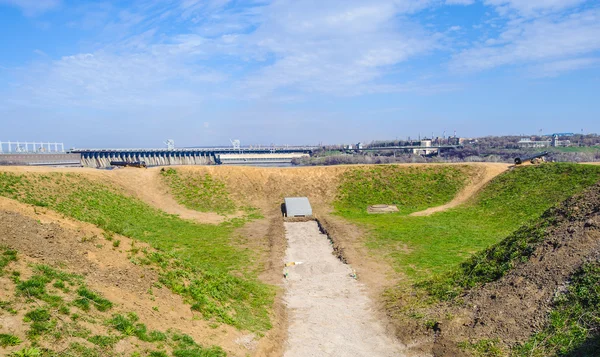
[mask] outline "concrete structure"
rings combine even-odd
[[[81,154],[51,153],[24,153],[4,154],[0,153],[0,165],[17,165],[40,166],[44,165],[53,166],[81,166]]]
[[[571,143],[570,140],[560,140],[558,134],[554,134],[552,137],[551,146],[554,147],[566,147],[570,146]]]
[[[517,143],[520,147],[525,148],[540,148],[547,147],[551,146],[551,141],[549,140],[542,140],[536,141],[532,140],[529,138],[523,138]]]
[[[101,168],[110,166],[110,161],[123,161],[127,162],[144,161],[149,166],[186,165],[200,165],[230,163],[242,164],[259,163],[290,163],[292,159],[298,156],[309,155],[316,147],[300,147],[236,148],[228,147],[226,148],[185,148],[163,149],[71,149],[71,153],[81,154],[81,162],[83,166]],[[272,155],[283,155],[278,157]]]
[[[292,159],[306,157],[311,155],[304,153],[280,153],[278,154],[221,154],[216,156],[217,162],[224,165],[231,164],[286,164],[291,163]]]
[[[428,139],[424,139],[420,141],[420,147],[418,148],[413,149],[413,154],[426,155],[430,155],[438,152],[438,149],[433,147],[432,144],[432,140]]]
[[[285,207],[285,217],[312,217],[313,213],[312,208],[307,197],[288,197],[284,199]]]
[[[63,143],[53,142],[31,142],[9,141],[6,142],[0,141],[0,153],[63,153],[65,152]]]

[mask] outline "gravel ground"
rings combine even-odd
[[[364,286],[358,281],[351,277],[352,268],[342,263],[332,254],[333,248],[325,235],[321,234],[315,221],[304,222],[284,223],[288,242],[285,262],[302,262],[302,264],[285,267],[284,271],[288,275],[284,282],[286,290],[285,301],[290,312],[289,319],[288,337],[284,357],[331,356],[341,357],[346,356],[403,356],[404,346],[389,336],[373,310],[373,304],[367,296]]]

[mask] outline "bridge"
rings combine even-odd
[[[231,164],[274,164],[291,163],[292,159],[310,155],[318,147],[308,146],[284,146],[280,147],[234,147],[192,148],[145,149],[141,148],[133,149],[71,149],[70,153],[81,155],[81,162],[82,166],[102,168],[110,166],[110,161],[124,161],[128,162],[143,161],[149,166],[186,165]]]

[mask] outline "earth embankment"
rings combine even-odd
[[[544,330],[549,324],[556,300],[567,290],[574,274],[589,262],[596,263],[600,258],[600,183],[568,199],[555,208],[551,208],[532,224],[516,232],[481,255],[479,266],[487,264],[492,268],[497,265],[511,267],[501,277],[483,285],[467,291],[451,304],[440,304],[431,308],[430,313],[437,316],[441,323],[433,343],[433,351],[436,356],[444,356],[457,351],[457,345],[466,341],[499,340],[506,350],[524,343],[533,335]],[[537,353],[553,354],[556,350],[543,350],[540,346]],[[443,314],[455,317],[450,320],[443,318]],[[565,349],[569,346],[558,346]],[[578,318],[584,320],[585,315]]]

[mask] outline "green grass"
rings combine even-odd
[[[590,153],[596,153],[600,152],[600,147],[591,147],[589,146],[585,147],[572,146],[568,147],[557,147],[549,148],[548,151],[560,152],[575,153],[579,152]]]
[[[430,295],[442,300],[449,300],[456,297],[465,290],[499,279],[519,262],[528,260],[538,244],[543,242],[547,228],[553,223],[553,210],[550,209],[539,219],[526,224],[503,240],[475,254],[460,265],[457,269],[436,278],[417,283],[417,286],[424,288]]]
[[[24,317],[24,321],[28,322],[31,321],[36,322],[40,322],[49,321],[51,317],[50,313],[47,309],[39,308],[38,309],[27,312]]]
[[[502,357],[508,355],[502,344],[498,339],[488,340],[490,339],[483,339],[473,343],[465,342],[458,345],[465,351],[470,351],[473,356],[478,357]]]
[[[113,306],[112,302],[104,298],[98,293],[91,290],[84,286],[81,286],[77,291],[79,298],[72,303],[80,308],[85,311],[89,311],[91,304],[100,311],[106,311],[112,308]]]
[[[161,176],[170,189],[172,194],[178,202],[188,208],[203,212],[232,213],[236,208],[235,204],[230,198],[226,187],[224,183],[208,174],[201,175],[190,173],[183,173],[171,168],[161,170]]]
[[[0,195],[35,205],[49,208],[81,221],[92,223],[110,232],[107,236],[116,233],[148,243],[162,252],[161,280],[177,293],[184,295],[195,308],[206,318],[213,318],[240,328],[255,331],[264,331],[270,328],[268,311],[273,301],[274,289],[259,282],[252,266],[253,252],[236,248],[230,244],[230,238],[235,228],[242,224],[244,220],[230,221],[219,225],[199,224],[163,212],[107,186],[86,179],[78,175],[57,173],[42,175],[38,174],[20,175],[9,173],[0,173]],[[27,286],[21,286],[21,291],[34,295],[44,294],[41,281],[30,281]]]
[[[1,335],[0,333],[0,346],[5,348],[9,346],[16,346],[23,342],[21,340],[19,337],[10,334],[6,334],[2,333]]]
[[[126,336],[135,336],[142,341],[149,342],[166,341],[167,337],[165,334],[159,331],[147,331],[147,327],[143,324],[138,322],[139,319],[135,313],[130,313],[126,316],[119,314],[114,315],[108,322],[110,326],[121,333]]]
[[[100,347],[107,348],[111,348],[118,342],[119,338],[113,336],[93,335],[93,336],[87,338],[88,341]]]
[[[14,352],[10,354],[10,357],[37,357],[42,356],[42,352],[39,348],[35,347],[30,347],[28,348],[24,348],[18,351]]]
[[[583,265],[574,275],[566,292],[557,296],[553,304],[553,309],[550,315],[548,325],[541,331],[532,336],[527,342],[516,347],[513,352],[514,356],[533,357],[558,356],[595,356],[600,350],[600,318],[597,314],[600,310],[600,261],[595,261]]]
[[[476,197],[465,205],[427,217],[411,217],[406,214],[410,212],[449,201],[456,189],[446,189],[446,194],[434,200],[428,201],[407,202],[408,209],[403,209],[399,214],[371,215],[353,210],[342,210],[347,203],[344,184],[339,188],[342,194],[337,206],[340,215],[367,228],[370,232],[367,244],[377,254],[381,254],[389,258],[395,268],[404,273],[414,282],[419,282],[450,273],[471,256],[506,237],[530,220],[538,217],[549,208],[600,180],[600,167],[589,165],[565,164],[544,164],[544,165],[521,167],[501,175],[495,179]],[[402,186],[402,190],[407,196],[430,197],[429,185],[411,187]],[[355,190],[367,191],[373,180],[355,175],[353,178]],[[370,197],[366,192],[358,202],[371,203],[366,197]],[[449,184],[435,184],[446,188]]]
[[[4,273],[4,268],[10,264],[12,262],[17,260],[17,252],[7,247],[0,247],[0,275],[1,277]]]
[[[346,217],[359,218],[365,216],[366,210],[369,205],[380,204],[396,204],[402,215],[445,203],[451,200],[465,184],[469,174],[473,172],[473,168],[469,166],[454,166],[446,165],[419,167],[389,165],[355,169],[347,172],[343,175],[338,191],[338,196],[335,206],[336,210]]]
[[[23,317],[24,327],[28,327],[26,334],[29,341],[21,350],[13,352],[10,356],[46,356],[50,357],[69,356],[104,356],[109,357],[122,355],[113,350],[117,342],[130,336],[147,344],[141,347],[138,343],[132,344],[133,355],[145,356],[149,354],[148,344],[153,344],[154,349],[171,351],[171,355],[223,357],[227,355],[218,347],[204,347],[196,343],[191,337],[172,330],[162,331],[148,330],[135,313],[115,314],[101,326],[100,322],[107,318],[103,312],[113,308],[113,304],[98,293],[87,288],[81,276],[69,273],[44,265],[31,265],[23,275],[31,277],[23,281],[16,279],[12,281],[16,288],[14,304],[25,308]],[[5,348],[19,345],[24,342],[18,336],[7,334],[0,334],[0,347]],[[68,312],[68,306],[74,305],[80,307],[82,298],[87,303],[86,308],[82,309],[81,314],[64,315]],[[48,298],[53,291],[50,286],[63,290],[64,295],[59,301]],[[106,335],[92,334],[92,330],[80,323],[96,325],[96,333],[105,330]],[[0,301],[0,308],[7,309],[11,306],[11,302]],[[156,351],[153,355],[160,356],[167,352]],[[109,332],[113,329],[119,332],[115,334]],[[79,343],[84,339],[90,343]],[[74,287],[66,292],[67,286]],[[13,274],[20,278],[22,274]],[[17,252],[12,255],[17,259]],[[60,351],[53,350],[58,346]]]
[[[45,265],[34,265],[34,274],[27,280],[22,281],[17,277],[14,281],[16,285],[17,294],[25,297],[31,299],[35,298],[46,302],[52,306],[59,308],[64,307],[63,304],[62,298],[58,296],[49,294],[46,286],[55,280],[55,283],[60,282],[66,288],[62,291],[69,289],[64,284],[66,282],[72,285],[83,285],[83,280],[81,276],[60,271]]]

